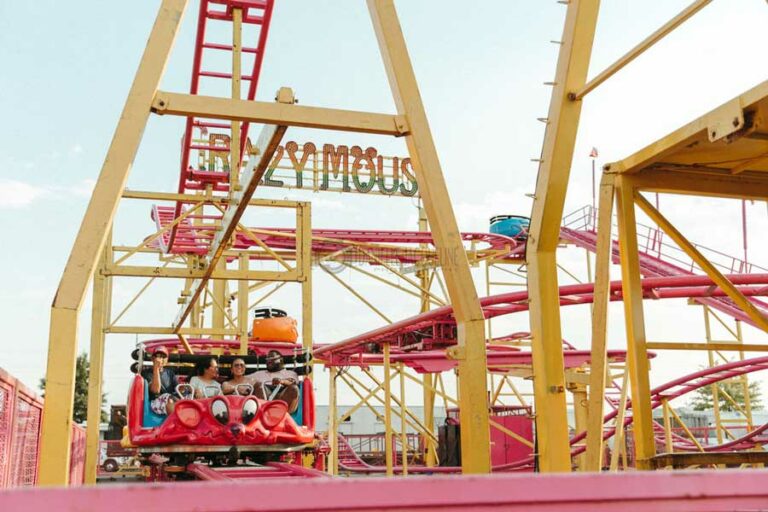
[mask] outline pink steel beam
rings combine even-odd
[[[186,469],[189,474],[203,481],[238,481],[289,478],[327,478],[328,474],[313,469],[305,468],[297,465],[275,462],[270,462],[263,466],[244,466],[213,468],[207,465],[196,463],[189,464]]]
[[[75,488],[42,488],[22,489],[0,493],[0,510],[47,510],[54,502],[59,512],[93,510],[159,512],[240,512],[253,510],[283,512],[304,510],[329,511],[413,510],[443,512],[450,510],[472,510],[478,512],[508,510],[513,512],[612,511],[619,509],[638,511],[681,511],[762,510],[768,507],[768,470],[752,469],[748,470],[675,472],[629,472],[613,474],[582,473],[537,475],[505,474],[482,476],[434,476],[428,479],[404,478],[328,479],[321,483],[313,479],[286,479],[281,481],[199,482],[129,486],[99,486]]]

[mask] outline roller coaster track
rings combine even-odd
[[[294,464],[275,462],[269,462],[264,465],[231,466],[223,467],[213,467],[199,463],[191,463],[186,468],[186,473],[202,481],[236,481],[240,482],[257,480],[264,481],[289,478],[293,479],[298,478],[302,479],[309,478],[328,478],[329,474]]]
[[[455,325],[452,306],[443,306],[336,343],[317,347],[315,351],[316,357],[326,360],[345,357],[362,352],[365,344],[388,342],[399,348],[416,343],[432,335],[435,329],[443,329],[447,326]],[[679,298],[705,298],[725,296],[724,292],[717,287],[708,276],[692,275],[666,277],[646,278],[641,280],[644,298],[655,300]],[[499,316],[528,310],[528,291],[518,291],[480,298],[485,318],[493,318]],[[726,276],[746,296],[768,296],[768,274],[736,274]],[[560,306],[566,306],[590,304],[593,300],[594,286],[590,283],[560,286]],[[622,301],[621,281],[611,281],[609,297],[611,301]]]
[[[312,251],[314,256],[319,257],[347,251],[334,257],[338,260],[358,263],[362,262],[377,264],[375,257],[385,261],[412,264],[422,261],[425,257],[434,259],[434,249],[421,249],[420,244],[433,244],[432,236],[430,232],[407,231],[393,231],[314,229],[312,233]],[[165,253],[204,254],[208,252],[210,243],[219,228],[217,221],[221,220],[221,215],[202,215],[190,214],[178,223],[175,241],[171,245],[171,235],[167,229],[155,244]],[[492,233],[470,232],[462,234],[463,240],[470,244],[470,251],[500,259],[521,257],[525,245],[509,237]],[[248,228],[264,244],[274,250],[295,251],[296,239],[295,229],[277,228]],[[175,207],[154,206],[151,214],[158,230],[163,230],[176,219]],[[260,245],[251,237],[238,233],[233,243],[233,249],[247,249]],[[250,255],[254,259],[272,259],[268,253]]]
[[[742,375],[768,369],[768,356],[732,362],[718,366],[704,369],[670,381],[651,390],[651,400],[652,410],[660,407],[664,400],[670,400],[684,396],[702,387],[710,385]],[[386,467],[371,465],[362,460],[347,442],[343,436],[339,434],[339,467],[347,472],[372,474],[386,472]],[[723,444],[701,447],[704,452],[719,452],[750,449],[767,442],[759,437],[768,430],[768,422],[737,438]],[[534,463],[534,457],[529,457],[515,462],[494,466],[492,471],[497,472],[530,469]],[[429,467],[410,465],[408,469],[409,473],[461,473],[461,467]],[[584,452],[586,448],[582,443],[586,436],[586,432],[582,432],[570,438],[571,455],[575,456]],[[673,446],[676,451],[695,451],[699,448],[691,441],[675,435]],[[658,423],[654,423],[655,438],[659,446],[664,446],[664,429]],[[607,425],[616,418],[619,410],[613,410],[604,416],[603,424]],[[616,427],[604,428],[603,441],[608,440],[616,434]],[[627,428],[634,420],[630,414],[623,422],[623,428]],[[627,410],[631,413],[631,401],[627,401]],[[395,467],[395,474],[401,468]]]
[[[666,242],[664,232],[657,228],[637,223],[640,271],[644,277],[662,277],[696,275],[697,266],[676,245]],[[592,252],[596,252],[597,234],[595,225],[596,211],[590,206],[586,206],[564,217],[560,235],[562,240]],[[738,258],[698,244],[693,245],[703,254],[723,273],[737,274],[768,273],[768,269],[763,268]],[[722,312],[731,317],[754,326],[752,319],[728,297],[696,297],[695,301]],[[764,314],[768,315],[768,303],[752,298],[751,302]],[[614,263],[619,260],[618,242],[614,240],[612,244],[612,256]]]

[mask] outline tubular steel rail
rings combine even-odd
[[[432,335],[431,329],[453,325],[453,310],[451,306],[444,306],[429,311],[336,343],[317,347],[314,353],[316,357],[332,362],[337,359],[364,352],[365,346],[372,343],[382,343],[387,341],[398,347],[415,344]],[[709,276],[688,275],[642,279],[643,295],[648,299],[697,298],[724,297],[724,292],[715,286]],[[486,297],[480,300],[486,319],[494,317],[528,310],[528,291],[518,291]],[[768,295],[768,274],[738,274],[726,276],[747,296]],[[589,304],[593,301],[593,283],[560,286],[560,306]],[[621,281],[611,281],[610,286],[610,300],[615,301],[621,300]]]
[[[644,277],[661,277],[704,274],[702,270],[677,246],[666,241],[664,233],[661,229],[637,223],[640,271]],[[596,210],[588,205],[564,217],[561,232],[561,239],[594,253],[597,245],[596,218]],[[714,265],[723,273],[738,274],[768,273],[767,269],[741,259],[698,244],[693,245]],[[697,302],[709,306],[730,316],[754,326],[753,320],[728,297],[700,297],[693,299]],[[763,314],[768,315],[768,303],[752,298],[751,301]],[[618,242],[612,241],[612,256],[614,263],[619,261]]]
[[[402,263],[417,263],[432,252],[419,249],[420,244],[433,244],[432,234],[428,232],[408,231],[394,231],[314,229],[312,233],[312,253],[321,256],[352,248],[356,244],[377,244],[365,248],[373,255],[385,261],[398,261]],[[190,214],[176,225],[177,232],[175,241],[171,246],[171,235],[167,230],[157,241],[157,246],[166,253],[206,254],[217,230],[221,215],[202,215]],[[469,232],[461,234],[463,240],[470,243],[474,250],[496,252],[496,259],[523,255],[524,245],[509,237],[491,233]],[[275,250],[296,251],[296,230],[288,228],[271,228],[248,228],[263,243]],[[173,207],[153,206],[152,216],[158,230],[163,230],[178,216]],[[233,243],[233,249],[248,249],[258,245],[254,239],[244,234],[237,233]],[[376,263],[373,258],[360,251],[352,251],[337,258],[346,261]],[[252,254],[251,258],[270,259],[270,254]],[[205,222],[205,225],[193,224],[193,221]],[[484,244],[480,249],[476,244]]]
[[[262,466],[211,467],[200,463],[190,463],[186,469],[187,473],[203,481],[244,481],[256,480],[261,481],[291,478],[290,480],[308,478],[329,478],[328,474],[323,472],[293,464],[277,462],[269,462]]]

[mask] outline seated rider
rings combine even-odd
[[[189,383],[194,390],[194,398],[199,399],[205,398],[222,394],[222,389],[220,384],[217,380],[218,376],[218,365],[217,358],[213,356],[208,356],[195,365],[196,375],[192,377]]]
[[[152,361],[153,365],[152,370],[142,372],[142,376],[149,385],[148,393],[150,401],[150,408],[155,414],[162,415],[168,415],[172,413],[174,409],[176,400],[173,396],[178,382],[175,372],[170,368],[166,367],[169,355],[167,348],[161,346],[154,349],[152,356]]]
[[[245,386],[238,388],[238,385],[245,384],[252,388],[252,384],[249,379],[245,376],[246,366],[245,361],[241,358],[236,358],[231,362],[232,379],[225,381],[222,385],[222,390],[224,394],[246,394],[250,393]]]
[[[266,362],[266,370],[258,371],[248,376],[254,387],[254,394],[258,397],[264,399],[269,399],[271,393],[280,386],[279,390],[273,398],[285,401],[288,405],[289,412],[293,413],[297,409],[299,393],[297,382],[298,382],[298,375],[293,371],[284,369],[282,355],[276,350],[270,350],[267,355]]]

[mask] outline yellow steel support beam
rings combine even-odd
[[[369,10],[398,113],[407,119],[410,129],[406,142],[416,175],[441,266],[443,271],[458,327],[459,365],[462,402],[460,406],[462,465],[463,473],[490,473],[490,441],[485,370],[486,366],[484,319],[455,217],[433,139],[393,0],[367,0]]]
[[[667,398],[662,399],[663,415],[663,419],[665,435],[665,449],[667,453],[671,453],[674,451],[674,447],[672,439],[672,431],[670,409],[669,403]]]
[[[153,102],[153,111],[160,115],[193,116],[197,118],[207,118],[243,121],[262,124],[280,124],[289,126],[399,136],[408,134],[408,126],[405,117],[378,113],[373,113],[265,102],[230,99],[199,95],[191,95],[158,91]]]
[[[278,281],[294,281],[298,279],[298,273],[292,270],[288,271],[232,270],[225,269],[222,265],[211,271],[205,269],[201,270],[187,267],[145,266],[111,265],[101,272],[107,276],[136,277],[190,279],[201,280],[207,275],[211,280]]]
[[[577,383],[573,383],[568,386],[572,393],[574,416],[574,424],[575,432],[584,432],[587,428],[587,388],[585,384]],[[586,471],[586,458],[584,452],[576,457],[577,468],[581,471]]]
[[[604,394],[607,372],[607,323],[609,299],[610,271],[612,248],[612,221],[615,189],[613,175],[603,175],[600,186],[599,207],[597,223],[597,231],[598,237],[596,251],[594,293],[592,315],[592,333],[587,423],[586,451],[583,470],[597,472],[602,468],[603,453],[603,412]]]
[[[216,196],[211,193],[207,192],[203,194],[189,194],[147,191],[139,191],[127,189],[123,191],[122,198],[131,199],[155,201],[179,201],[189,203],[194,203],[203,202],[207,204],[213,204],[226,205],[231,201],[228,196]],[[248,202],[249,206],[269,207],[280,208],[296,208],[299,203],[297,201],[277,199],[251,198]]]
[[[268,166],[287,128],[285,125],[264,125],[255,145],[258,151],[257,155],[253,156],[249,162],[242,179],[242,189],[233,195],[233,200],[224,213],[221,220],[221,229],[217,231],[207,254],[207,262],[203,277],[196,280],[192,285],[192,292],[186,303],[182,306],[174,322],[174,328],[179,329],[190,313],[193,303],[197,301],[235,232],[238,227],[239,221]],[[294,101],[290,98],[286,101]]]
[[[211,326],[214,328],[225,328],[228,320],[230,328],[236,328],[232,318],[227,313],[225,306],[228,300],[228,282],[225,280],[214,280],[212,286],[212,291],[210,296],[214,305],[211,310]],[[226,266],[226,261],[222,259],[214,264],[219,270],[223,270]],[[199,301],[199,295],[194,301],[187,302],[192,306],[192,303]],[[197,285],[198,281],[191,283],[193,287]],[[175,325],[177,328],[179,325]]]
[[[712,392],[713,413],[715,422],[716,435],[719,444],[723,444],[723,431],[722,418],[720,408],[719,387],[717,383],[713,383],[710,388]],[[705,333],[707,344],[712,343],[711,327],[710,322],[710,310],[709,306],[705,305],[702,307],[704,315]],[[715,355],[712,351],[708,351],[707,354],[708,362],[710,367],[715,366]]]
[[[689,429],[685,423],[671,406],[667,402],[667,409],[668,411],[681,427],[689,438],[695,445],[700,452],[704,452],[703,446],[700,443]]]
[[[637,243],[636,220],[634,206],[634,191],[631,183],[625,176],[617,177],[617,202],[623,297],[627,343],[627,358],[629,377],[631,382],[634,435],[637,465],[638,469],[649,469],[655,450],[651,411],[649,373],[643,307],[643,297],[640,279],[639,254]]]
[[[596,76],[575,94],[575,98],[579,100],[596,88],[663,38],[711,2],[713,0],[697,0],[666,23],[607,68]]]
[[[393,395],[392,399],[395,405],[400,408],[411,420],[406,420],[408,425],[417,431],[426,434],[433,442],[437,442],[437,437],[413,412],[406,408],[403,408],[402,403],[397,397]],[[347,374],[347,377],[367,392],[372,393],[373,398],[384,404],[384,400],[379,396],[375,394],[376,390],[371,390],[351,374]],[[397,370],[389,376],[391,380],[402,375],[406,378],[418,384],[422,383],[416,378],[408,373],[402,374]],[[363,371],[373,382],[377,384],[377,389],[381,389],[384,385],[383,381],[376,379],[369,369],[363,369]],[[396,411],[395,413],[398,417],[401,413]]]
[[[231,96],[233,100],[239,100],[241,95],[241,81],[242,29],[242,22],[243,12],[241,8],[233,8],[232,13],[232,63]],[[235,192],[241,189],[239,181],[240,177],[241,154],[240,153],[240,122],[237,120],[232,120],[231,124],[230,147],[230,177],[229,196],[234,197]]]
[[[299,236],[297,240],[297,268],[300,274],[301,282],[302,324],[302,345],[304,350],[311,351],[313,344],[313,305],[312,282],[312,236],[311,213],[311,204],[307,202],[299,205],[297,209],[297,232]]]
[[[571,465],[566,411],[565,388],[556,257],[555,253],[559,240],[559,232],[582,102],[570,100],[569,95],[581,88],[586,80],[599,7],[599,0],[569,1],[548,118],[548,123],[542,153],[527,248],[528,282],[533,359],[536,423],[539,451],[539,466],[542,472],[570,471]]]
[[[89,372],[87,410],[85,477],[85,484],[95,484],[100,462],[100,430],[102,406],[102,393],[105,337],[103,328],[110,323],[111,309],[111,278],[106,278],[96,273],[93,283],[90,350],[89,357]],[[111,244],[108,237],[102,256],[102,266],[111,261],[112,255],[110,248]]]
[[[247,355],[248,351],[249,311],[249,281],[243,280],[238,282],[238,295],[237,304],[238,308],[237,319],[239,331],[240,344],[239,351],[240,355]],[[248,271],[249,261],[247,254],[242,254],[239,259],[239,266],[241,271]]]
[[[385,410],[384,414],[385,432],[385,454],[386,476],[394,476],[393,463],[393,452],[392,411],[391,374],[390,345],[387,341],[383,346],[383,365],[384,375],[383,379],[384,385],[384,406]]]
[[[433,388],[433,376],[430,372],[422,374],[423,404],[423,415],[425,428],[429,430],[430,434],[433,434],[434,422],[435,391]],[[430,290],[432,282],[429,270],[425,269],[421,269],[415,272],[420,284],[420,314],[430,310],[431,305],[431,300],[425,290]],[[430,435],[422,434],[422,441],[424,448],[424,459],[426,467],[431,467],[437,465],[437,457],[436,446]],[[429,230],[428,220],[424,208],[419,205],[418,212],[418,231],[425,232]],[[425,244],[421,244],[420,248],[425,250],[429,247]]]
[[[629,374],[625,369],[622,379],[620,397],[618,406],[617,415],[615,419],[614,448],[611,454],[610,464],[609,462],[610,471],[615,472],[618,468],[618,464],[619,456],[625,448],[625,434],[624,421],[626,413],[626,409],[628,393]]]
[[[77,323],[79,310],[111,225],[150,112],[151,102],[161,79],[186,6],[186,0],[163,0],[110,146],[56,294],[51,311],[48,362],[46,376],[47,387],[42,429],[38,481],[40,485],[67,485],[69,476],[71,430],[77,338]]]
[[[742,309],[758,327],[768,332],[768,320],[752,302],[746,297],[690,242],[652,205],[641,194],[635,193],[635,200],[638,206],[712,279],[738,307]]]

